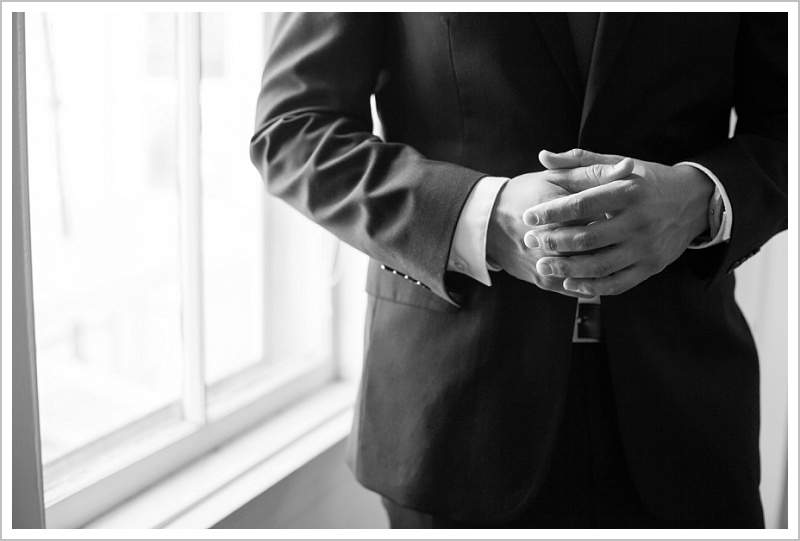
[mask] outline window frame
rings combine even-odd
[[[45,518],[40,434],[38,420],[38,394],[35,355],[35,338],[33,320],[33,297],[31,263],[30,224],[28,196],[25,39],[25,13],[14,12],[12,16],[12,233],[12,281],[13,338],[12,361],[12,385],[15,390],[13,403],[12,452],[13,470],[12,491],[13,497],[12,528],[45,528]]]
[[[179,125],[178,172],[181,194],[181,284],[183,300],[183,390],[178,401],[47,464],[42,464],[36,376],[35,335],[28,194],[25,86],[25,13],[13,13],[14,73],[13,223],[14,299],[14,491],[14,528],[76,528],[87,524],[134,495],[268,419],[299,400],[343,382],[339,356],[342,306],[341,280],[331,280],[329,291],[333,312],[328,331],[328,351],[325,359],[269,366],[257,363],[207,385],[204,372],[203,307],[202,188],[200,170],[200,13],[176,12]],[[267,51],[273,24],[269,13],[263,13],[263,51]],[[266,227],[269,219],[267,194],[261,191],[261,226]],[[346,400],[324,414],[331,419],[353,404]],[[262,301],[265,312],[269,309],[266,271]],[[341,262],[338,256],[330,274],[341,277]],[[127,443],[115,446],[113,453],[103,452],[120,439]],[[136,427],[150,423],[157,425],[144,432]],[[264,258],[269,257],[269,248],[264,241]],[[20,393],[18,389],[31,389],[31,393]]]

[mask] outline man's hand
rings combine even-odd
[[[486,252],[488,263],[499,265],[508,273],[522,280],[533,283],[544,289],[575,297],[590,297],[585,294],[564,289],[562,278],[544,276],[536,271],[536,264],[540,257],[558,255],[556,251],[549,251],[544,244],[532,248],[530,235],[525,236],[531,228],[525,225],[522,218],[523,212],[532,206],[566,197],[591,185],[597,186],[629,176],[633,169],[633,162],[628,160],[619,166],[606,165],[572,168],[559,171],[544,171],[520,175],[509,180],[499,193],[489,221]],[[598,217],[558,221],[534,228],[534,233],[538,235],[561,226],[584,224],[599,218],[604,219],[602,214]]]
[[[691,166],[668,166],[656,163],[634,160],[633,174],[620,179],[598,178],[598,182],[586,182],[582,192],[576,184],[573,195],[540,203],[524,212],[525,223],[538,229],[532,232],[539,244],[557,255],[539,258],[534,252],[533,258],[538,259],[536,270],[551,281],[560,280],[565,290],[588,295],[612,295],[624,292],[662,270],[681,255],[690,243],[708,228],[707,206],[714,189],[713,182],[702,172]],[[595,163],[597,168],[632,160],[620,156],[597,154],[578,149],[556,155],[543,150],[539,160],[549,169],[561,172],[584,169]],[[555,228],[551,226],[604,214],[608,218],[581,225]],[[593,253],[576,255],[570,253],[588,251]]]

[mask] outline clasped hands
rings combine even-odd
[[[557,154],[542,150],[538,157],[547,170],[521,175],[510,179],[499,194],[491,215],[487,237],[487,260],[515,277],[535,284],[544,289],[575,297],[618,294],[628,290],[662,270],[681,255],[690,243],[708,229],[707,207],[715,186],[710,178],[698,169],[689,165],[670,166],[613,155],[598,154],[579,149]]]

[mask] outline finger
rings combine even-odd
[[[622,244],[599,251],[593,254],[554,257],[550,256],[541,258],[536,265],[537,272],[543,276],[563,278],[602,278],[624,269],[638,261],[634,254]]]
[[[577,148],[561,153],[554,153],[543,149],[539,154],[539,161],[548,169],[562,169],[588,166],[594,164],[604,164],[613,165],[623,160],[622,156],[607,154],[600,154]]]
[[[583,190],[612,182],[627,177],[633,173],[635,165],[633,160],[629,158],[625,159],[613,165],[605,164],[593,164],[585,166],[559,170],[553,172],[553,176],[549,178],[550,181],[572,193],[576,193]]]
[[[556,229],[543,229],[527,232],[523,239],[526,246],[530,248],[539,248],[549,253],[558,254],[582,252],[587,252],[610,246],[630,238],[630,229],[620,217],[614,218],[595,221],[588,225],[569,227],[564,227]]]
[[[569,278],[563,281],[563,285],[566,290],[581,294],[594,296],[599,295],[617,295],[626,291],[634,287],[649,277],[649,275],[641,265],[634,265],[607,277],[592,279],[583,279]]]
[[[523,214],[523,222],[529,226],[569,222],[588,218],[604,214],[610,214],[623,209],[634,202],[635,193],[628,181],[621,180],[592,188],[570,195],[548,201],[527,209]]]
[[[552,278],[546,278],[542,277],[540,280],[539,286],[543,289],[571,297],[589,299],[594,296],[578,292],[570,291],[566,290],[563,286],[564,279]]]

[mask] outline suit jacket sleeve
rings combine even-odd
[[[688,253],[693,270],[711,283],[722,273],[729,273],[754,254],[775,234],[787,228],[788,220],[787,180],[788,172],[788,19],[787,13],[749,13],[742,15],[736,52],[734,105],[737,116],[735,135],[719,146],[689,159],[712,170],[724,185],[734,211],[733,227],[730,242]]]
[[[283,15],[278,21],[258,100],[256,130],[250,145],[250,156],[271,192],[329,231],[367,255],[422,282],[435,293],[453,303],[444,286],[449,251],[459,215],[472,187],[485,174],[453,164],[430,160],[408,145],[385,142],[372,134],[370,98],[377,86],[387,51],[387,23],[385,14],[334,14],[304,13]]]

